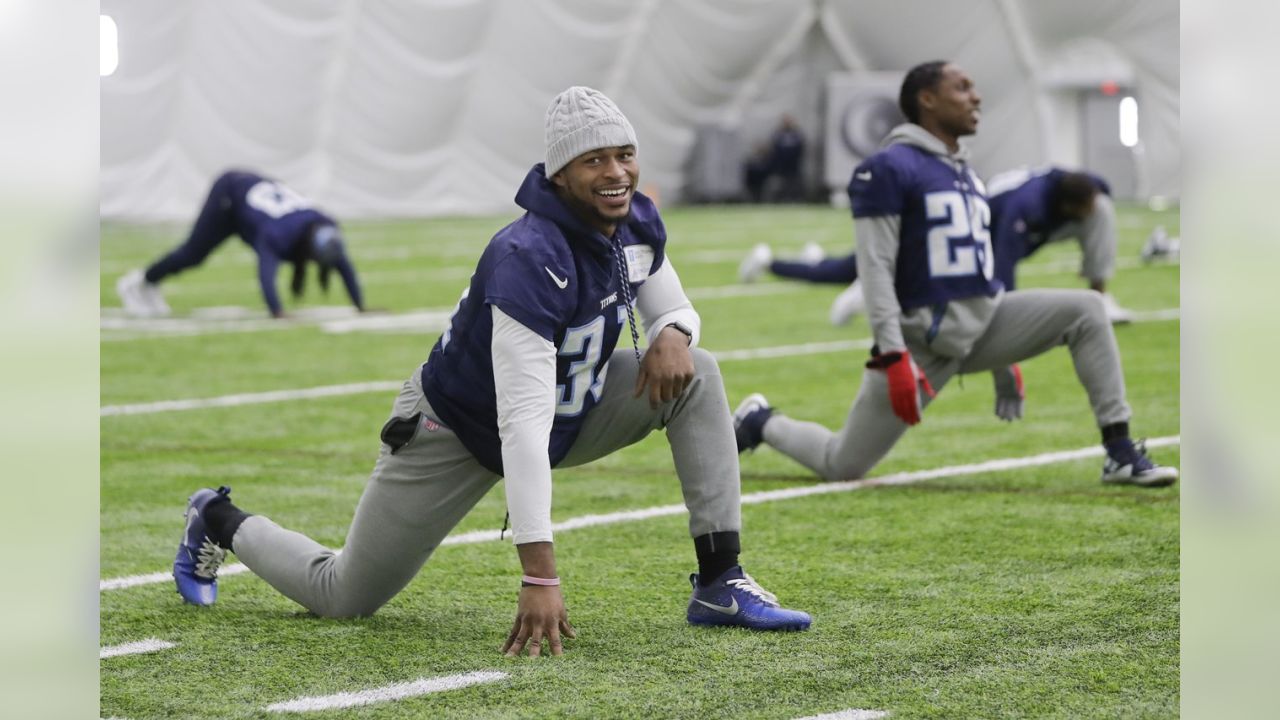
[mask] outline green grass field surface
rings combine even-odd
[[[1097,481],[1102,459],[1096,458],[745,505],[742,565],[787,605],[813,614],[812,630],[788,635],[691,628],[684,617],[695,560],[684,514],[559,532],[555,542],[566,602],[578,633],[560,658],[507,659],[498,652],[514,618],[520,566],[509,540],[441,547],[410,586],[370,619],[326,620],[313,617],[249,573],[224,577],[214,608],[186,607],[168,581],[100,592],[103,647],[156,637],[174,648],[101,660],[101,716],[127,718],[277,718],[269,704],[477,671],[507,673],[499,682],[306,716],[372,718],[797,718],[857,708],[887,711],[895,718],[1164,718],[1177,716],[1179,696],[1179,490],[1104,487]],[[396,390],[236,406],[101,417],[101,576],[104,580],[169,570],[186,497],[197,488],[229,483],[239,506],[339,548],[379,446],[378,434]],[[184,226],[107,224],[102,231],[101,405],[112,406],[407,378],[426,358],[438,332],[359,332],[332,334],[305,323],[167,336],[106,324],[117,316],[116,277],[151,261],[183,238]],[[782,257],[813,239],[834,255],[852,248],[852,225],[846,211],[817,207],[671,208],[668,252],[704,321],[702,346],[714,352],[867,339],[865,316],[840,329],[827,324],[827,309],[840,288],[772,280],[737,289],[736,264],[755,242],[769,242]],[[1022,364],[1028,394],[1024,421],[1009,425],[994,418],[990,376],[955,378],[872,476],[1097,446],[1099,436],[1065,347]],[[395,314],[454,306],[488,237],[515,216],[344,224],[370,306]],[[843,421],[859,383],[865,349],[722,361],[730,404],[762,391],[782,413],[836,427]],[[665,437],[658,435],[591,465],[555,472],[554,521],[682,502]],[[1165,437],[1179,434],[1179,326],[1176,318],[1117,327],[1136,436]],[[199,320],[201,308],[232,306],[264,319],[251,250],[232,239],[203,265],[164,284],[176,317]],[[1178,214],[1120,206],[1120,266],[1111,289],[1122,304],[1140,313],[1178,308],[1179,267],[1137,262],[1142,242],[1157,223],[1178,235]],[[779,453],[763,448],[741,458],[743,493],[817,485],[817,479]],[[1020,286],[1077,288],[1078,247],[1071,243],[1046,248],[1021,266]],[[462,522],[454,533],[500,528],[506,503],[499,485]],[[324,298],[313,280],[302,309],[345,304],[340,282]],[[1177,444],[1152,451],[1161,463],[1178,465]]]

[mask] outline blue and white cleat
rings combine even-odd
[[[763,394],[753,393],[743,400],[733,414],[733,423],[737,448],[740,454],[747,450],[754,450],[763,440],[763,427],[774,411]]]
[[[189,498],[185,516],[186,527],[172,567],[178,593],[187,603],[203,606],[213,605],[217,596],[216,572],[226,556],[226,551],[207,535],[207,527],[202,514],[210,502],[216,499],[229,497],[230,487],[222,486],[216,491],[206,488],[199,490]]]
[[[776,596],[761,587],[738,566],[734,566],[706,587],[700,587],[697,573],[690,575],[693,592],[687,611],[688,622],[693,625],[712,626],[735,626],[758,630],[785,631],[807,630],[810,626],[811,618],[807,613],[780,607]]]
[[[1145,487],[1165,487],[1173,484],[1180,474],[1176,468],[1156,464],[1148,457],[1144,442],[1134,443],[1127,439],[1107,447],[1108,457],[1104,464],[1101,479],[1102,484],[1124,484]]]

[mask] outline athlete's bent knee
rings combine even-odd
[[[715,358],[710,352],[700,348],[694,348],[690,351],[692,358],[696,373],[701,374],[719,374],[718,363]]]

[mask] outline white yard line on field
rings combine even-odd
[[[958,477],[1054,464],[1103,456],[1103,448],[1098,445],[1072,450],[1052,452],[1023,457],[998,459],[975,463],[899,473],[859,480],[823,483],[747,494],[740,497],[743,506],[811,496],[847,492],[880,486],[906,485],[933,479]],[[639,521],[652,518],[683,514],[687,511],[683,503],[595,515],[581,516],[552,525],[554,532]],[[113,590],[172,581],[172,575],[168,571],[100,580],[100,591]],[[441,545],[475,544],[500,540],[500,530],[482,530],[447,536]],[[1180,444],[1180,436],[1166,436],[1147,440],[1147,447],[1156,448]],[[220,577],[248,571],[244,564],[234,563],[219,570]]]
[[[426,694],[449,691],[485,683],[495,682],[509,677],[507,673],[498,671],[477,671],[468,673],[431,678],[421,678],[415,681],[401,683],[358,691],[346,692],[323,696],[300,697],[296,699],[267,706],[266,710],[274,712],[307,712],[347,708],[414,697]]]
[[[403,380],[349,383],[337,385],[236,394],[206,398],[181,399],[142,403],[104,406],[100,408],[100,416],[134,415],[269,403],[395,390],[403,385]],[[872,341],[868,338],[717,351],[712,353],[719,362],[765,359],[822,354],[870,348]],[[1179,320],[1180,314],[1178,307],[1152,311],[1135,313],[1135,323]],[[336,327],[335,332],[349,332],[349,327],[339,320],[330,322]],[[390,316],[385,319],[384,329],[393,329],[398,326],[395,317]]]
[[[112,646],[105,646],[100,649],[100,659],[104,659],[118,656],[156,652],[174,647],[174,643],[152,638]]]
[[[100,411],[101,416],[144,414],[221,407],[229,407],[294,400],[347,395],[372,392],[385,392],[402,388],[404,381],[375,381],[297,389],[235,394],[209,398],[161,401],[149,403],[103,406]]]
[[[102,308],[100,324],[102,342],[116,342],[140,339],[273,331],[308,326],[319,326],[323,332],[353,332],[358,331],[420,333],[435,333],[443,329],[454,307],[421,308],[398,313],[356,315],[353,308],[346,306],[304,308],[294,311],[284,320],[269,319],[262,308],[218,308],[222,313],[210,313],[197,309],[187,316],[159,318],[134,318],[125,315],[121,307]],[[687,295],[694,301],[709,301],[747,297],[792,294],[814,288],[814,284],[802,282],[769,282],[752,284],[735,284],[687,288]],[[472,271],[463,267],[434,267],[423,271],[388,270],[377,276],[387,281],[406,282],[434,282],[444,280],[464,280]],[[1048,275],[1071,272],[1079,266],[1075,260],[1061,260],[1043,264],[1029,265],[1018,271],[1023,276]],[[691,260],[698,262],[722,262],[730,259],[725,251],[691,251]],[[1143,264],[1139,259],[1126,257],[1115,260],[1119,269],[1135,268]]]
[[[795,720],[876,720],[889,717],[890,713],[886,711],[878,710],[854,709],[847,709],[837,712],[799,718]]]

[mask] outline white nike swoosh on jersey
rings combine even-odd
[[[544,270],[549,274],[559,288],[562,289],[566,288],[568,283],[568,278],[561,279],[557,276],[548,268],[544,266]]]
[[[721,606],[703,601],[694,597],[695,601],[704,606],[717,612],[727,615],[735,615],[738,611],[739,607],[735,597],[733,598],[730,606]]]
[[[858,180],[866,181],[872,178],[872,171],[863,171],[865,172],[856,173],[855,176]]]

